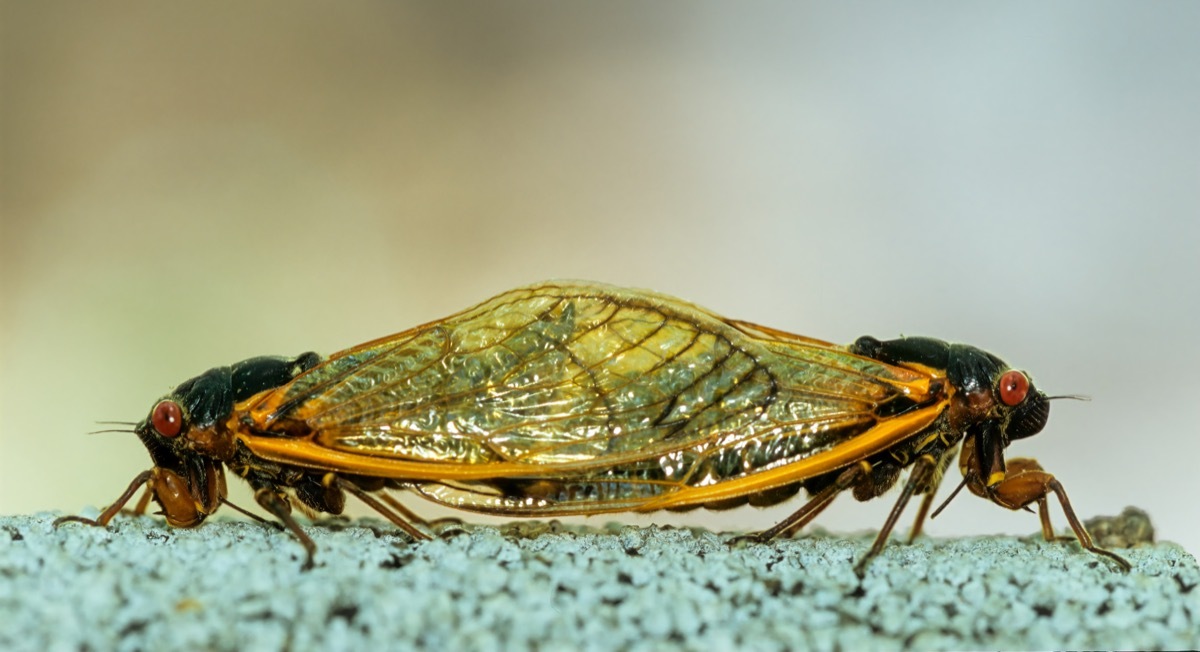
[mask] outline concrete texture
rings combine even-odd
[[[521,521],[505,527],[447,526],[438,540],[416,544],[380,521],[323,521],[308,530],[320,548],[314,570],[301,572],[302,548],[286,534],[253,522],[218,520],[193,530],[170,529],[154,518],[119,517],[108,530],[72,524],[53,529],[53,514],[0,517],[0,650],[271,649],[592,650],[979,649],[1200,648],[1200,569],[1192,556],[1174,544],[1143,545],[1120,551],[1135,567],[1126,575],[1074,545],[1011,537],[920,541],[913,545],[891,544],[860,582],[851,567],[869,544],[869,536],[841,537],[820,533],[764,545],[728,546],[726,536],[698,530],[608,526],[600,529]]]

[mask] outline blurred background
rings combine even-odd
[[[1129,503],[1149,510],[1163,537],[1200,551],[1196,465],[1200,457],[1196,325],[1200,305],[1200,3],[634,3],[128,3],[4,2],[0,102],[0,514],[106,506],[149,461],[133,435],[85,435],[100,420],[139,420],[170,387],[209,368],[261,354],[328,353],[454,312],[511,287],[549,278],[583,278],[668,292],[734,317],[831,340],[923,334],[976,344],[1031,372],[1047,392],[1088,394],[1093,402],[1057,402],[1045,432],[1010,448],[1010,456],[1035,456],[1065,484],[1081,517],[1117,513]],[[1037,532],[1037,518],[964,496],[926,529],[936,535]],[[846,495],[818,523],[836,531],[878,528],[893,500],[858,504]],[[747,510],[689,517],[717,528],[765,528],[779,516]],[[629,517],[628,523],[683,522],[680,516]],[[253,504],[239,481],[234,500]]]

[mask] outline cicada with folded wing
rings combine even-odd
[[[1040,432],[1048,421],[1049,399],[1026,375],[979,348],[916,336],[884,341],[866,336],[842,346],[716,315],[698,306],[661,294],[581,282],[548,282],[507,292],[461,313],[328,356],[262,357],[206,371],[155,402],[147,418],[133,426],[153,462],[98,519],[62,518],[105,526],[144,484],[171,526],[196,527],[226,501],[225,468],[249,482],[259,505],[283,523],[306,548],[310,565],[316,546],[291,515],[295,502],[317,512],[341,513],[347,493],[360,499],[417,539],[427,538],[421,519],[390,493],[403,490],[452,508],[501,515],[536,517],[777,504],[805,491],[808,497],[790,517],[754,537],[765,540],[804,526],[846,490],[859,500],[875,499],[897,483],[904,469],[910,469],[896,503],[859,569],[880,552],[907,503],[921,497],[913,537],[920,531],[945,471],[961,448],[962,487],[1010,510],[1037,506],[1047,538],[1054,536],[1047,514],[1049,495],[1056,495],[1081,546],[1127,569],[1127,561],[1093,544],[1056,479],[1031,459],[1005,459],[1007,445]]]

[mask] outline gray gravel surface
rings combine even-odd
[[[302,550],[289,535],[258,523],[220,519],[193,530],[172,529],[152,517],[120,517],[107,529],[72,524],[54,529],[52,513],[0,518],[0,650],[322,649],[539,650],[912,649],[1196,649],[1200,645],[1200,569],[1192,556],[1174,544],[1145,545],[1119,551],[1135,565],[1128,575],[1072,544],[1008,537],[893,543],[860,580],[851,568],[870,543],[868,535],[845,537],[819,533],[763,545],[728,545],[728,535],[685,529],[622,527],[591,528],[522,522],[507,527],[449,526],[436,540],[414,544],[392,527],[373,520],[325,521],[307,528],[319,547],[316,568],[302,572]]]

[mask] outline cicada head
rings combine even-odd
[[[223,464],[231,460],[236,450],[235,437],[223,427],[235,403],[284,384],[319,361],[317,354],[307,353],[295,358],[265,357],[253,358],[231,366],[214,368],[181,384],[170,394],[156,401],[147,417],[136,426],[136,432],[148,450],[154,465],[150,480],[153,495],[170,525],[185,527],[197,526],[225,500],[226,492]]]
[[[197,432],[185,403],[177,394],[165,397],[156,402],[147,418],[137,425],[137,434],[147,448],[154,464],[149,482],[153,498],[160,506],[169,524],[179,527],[192,527],[198,525],[219,507],[226,494],[223,466],[220,460],[193,449],[192,436]]]
[[[1008,370],[999,376],[995,391],[1001,404],[1010,410],[1004,432],[1008,441],[1026,438],[1039,433],[1046,425],[1049,413],[1049,401],[1047,395],[1034,387],[1025,372]]]
[[[1049,398],[1035,387],[1026,372],[1011,368],[996,356],[967,345],[951,345],[947,375],[956,392],[951,405],[950,416],[956,427],[965,431],[970,444],[969,453],[964,448],[963,472],[973,474],[990,488],[1005,478],[1004,450],[1012,441],[1029,437],[1038,433],[1046,426],[1049,412]]]

